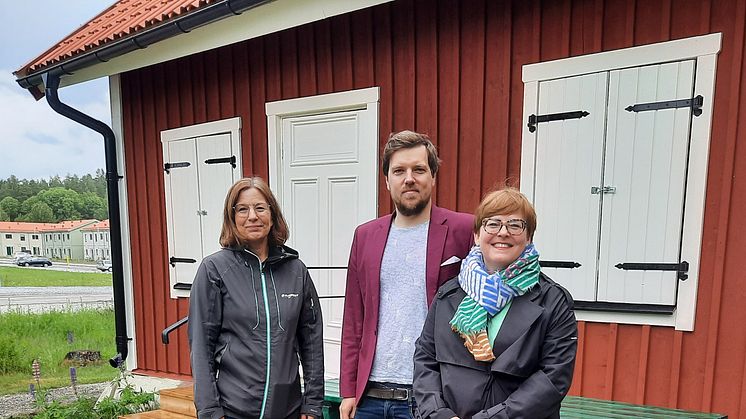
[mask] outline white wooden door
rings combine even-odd
[[[640,271],[622,270],[615,267],[618,263],[678,263],[680,255],[691,111],[688,107],[637,112],[630,112],[624,109],[635,104],[677,100],[692,98],[694,82],[694,60],[632,68],[610,72],[607,141],[603,185],[616,188],[615,193],[603,195],[603,212],[599,265],[598,301],[670,305],[676,305],[677,273],[670,271]]]
[[[601,184],[606,98],[607,72],[579,76],[539,83],[538,115],[545,115],[579,111],[587,111],[588,115],[578,119],[565,119],[537,124],[535,167],[533,179],[533,200],[538,216],[538,225],[534,239],[542,261],[565,262],[577,262],[581,266],[574,268],[542,268],[546,274],[569,290],[576,300],[594,301],[596,293],[596,269],[600,212],[599,196],[591,194],[591,188]]]
[[[172,298],[189,296],[189,289],[202,259],[220,249],[219,238],[222,226],[224,198],[229,188],[242,175],[240,148],[240,118],[224,120],[166,130],[161,133],[164,167],[166,214],[168,237],[168,254],[170,265],[170,294]]]
[[[308,267],[346,267],[354,231],[357,225],[377,217],[377,110],[369,106],[361,109],[281,118],[279,137],[282,149],[280,164],[282,184],[279,198],[291,232],[288,245],[298,251],[301,258]],[[325,370],[327,377],[338,377],[343,306],[343,298],[323,298],[321,303],[325,325],[324,330]],[[346,269],[315,269],[310,272],[320,296],[344,296]]]

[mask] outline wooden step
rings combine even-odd
[[[166,411],[180,414],[195,418],[197,417],[197,413],[195,407],[193,399],[193,385],[190,383],[176,388],[168,389],[164,389],[160,390],[160,409]]]
[[[132,414],[123,416],[119,416],[119,419],[190,419],[195,417],[167,411],[161,410],[154,410],[154,411]]]

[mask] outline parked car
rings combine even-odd
[[[97,269],[98,269],[103,272],[108,271],[112,271],[112,263],[110,259],[101,259],[103,260],[98,260],[96,265]]]
[[[52,262],[48,258],[39,256],[29,256],[20,258],[15,262],[19,266],[51,266]]]
[[[20,252],[16,252],[13,257],[13,262],[16,263],[17,263],[19,259],[30,257],[31,257],[31,254],[29,252],[25,251],[18,251]]]

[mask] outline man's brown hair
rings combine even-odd
[[[426,134],[417,133],[409,130],[406,130],[395,133],[391,133],[384,148],[382,158],[382,169],[384,176],[388,176],[391,157],[396,151],[403,149],[414,148],[420,146],[425,146],[428,156],[428,163],[432,176],[436,176],[441,161],[438,157],[436,148]]]

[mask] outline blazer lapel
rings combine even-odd
[[[428,306],[433,299],[439,286],[438,282],[439,278],[440,268],[448,230],[446,223],[447,219],[443,215],[439,208],[433,205],[427,240],[426,280],[426,287]]]
[[[372,316],[377,324],[378,318],[378,313],[380,297],[380,274],[383,255],[393,216],[389,215],[388,217],[382,219],[377,223],[375,231],[372,232],[369,243],[366,244],[370,247],[368,251],[371,256],[369,271],[365,272],[366,276],[369,274],[368,283],[370,286],[369,295],[371,295],[373,312]]]

